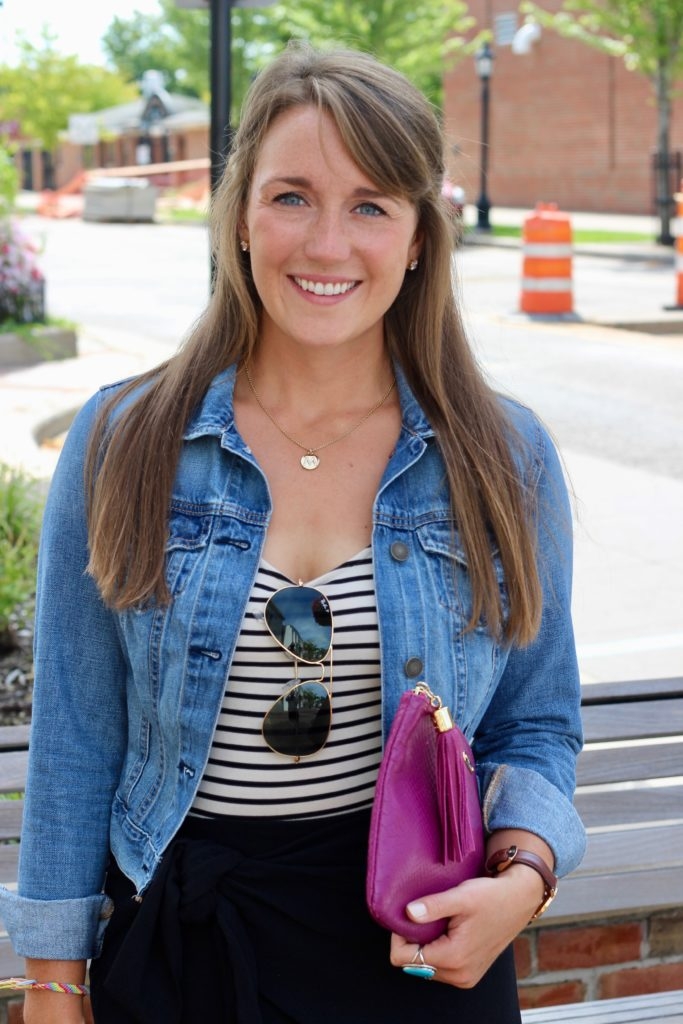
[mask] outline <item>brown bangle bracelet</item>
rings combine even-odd
[[[531,918],[532,921],[538,919],[548,908],[557,894],[558,888],[558,879],[540,856],[530,851],[520,849],[515,845],[497,851],[488,858],[485,866],[488,874],[495,875],[505,870],[513,863],[521,863],[537,871],[544,883],[544,895],[541,903]]]

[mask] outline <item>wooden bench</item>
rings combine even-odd
[[[683,906],[683,678],[612,683],[586,684],[582,690],[582,715],[586,745],[578,761],[576,805],[588,831],[588,848],[580,868],[562,882],[558,896],[541,923],[596,919],[638,908],[653,911]]]
[[[535,928],[565,922],[580,922],[631,913],[671,909],[683,906],[683,678],[636,682],[589,684],[582,689],[582,712],[586,743],[579,760],[576,804],[588,830],[588,850],[580,868],[562,882],[557,899]],[[23,792],[26,771],[28,726],[0,727],[0,794]],[[22,800],[0,800],[0,882],[15,884]],[[667,993],[651,1004],[659,1006],[654,1015],[626,1016],[629,1000],[604,1000],[596,1004],[576,1004],[580,1007],[595,1006],[623,1013],[619,1017],[576,1015],[582,1021],[616,1022],[646,1020],[678,1021],[677,1016],[656,1016],[675,1003]],[[23,972],[23,962],[15,956],[0,924],[0,978]],[[553,1010],[525,1011],[525,1022],[574,1019],[570,1017],[541,1016]],[[647,999],[630,1001],[634,1013],[639,1013]]]
[[[559,1006],[523,1011],[522,1017],[524,1024],[595,1024],[634,1024],[634,1022],[651,1022],[651,1024],[683,1024],[683,990],[678,990],[633,997],[567,1004]]]
[[[23,807],[23,799],[6,799],[8,794],[22,794],[25,788],[28,754],[29,726],[0,726],[0,883],[13,888],[16,883],[18,860],[19,840]],[[0,978],[24,974],[24,960],[15,955],[3,926],[0,921]]]

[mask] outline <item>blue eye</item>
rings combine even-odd
[[[292,192],[286,192],[278,195],[274,197],[274,202],[283,205],[288,205],[295,206],[303,204],[304,200],[299,194]]]
[[[364,215],[369,216],[383,216],[386,212],[376,204],[368,201],[360,204],[355,208]]]

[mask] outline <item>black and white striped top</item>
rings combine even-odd
[[[346,812],[371,804],[381,753],[380,653],[371,547],[366,549],[343,565],[305,584],[319,588],[328,599],[333,619],[332,723],[329,737],[324,749],[298,762],[270,751],[261,734],[262,718],[295,678],[293,659],[276,644],[265,626],[264,607],[271,593],[293,583],[266,562],[261,562],[239,635],[207,765],[190,813],[202,816],[230,815],[298,818]],[[298,679],[319,679],[319,667],[299,665]],[[325,681],[329,683],[330,657],[325,662]]]

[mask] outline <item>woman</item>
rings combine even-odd
[[[451,284],[452,226],[442,200],[443,142],[429,103],[400,75],[366,55],[290,46],[253,84],[212,213],[216,279],[206,313],[179,354],[150,374],[104,389],[83,408],[70,431],[50,492],[39,569],[34,717],[18,895],[5,894],[2,911],[31,978],[80,984],[89,956],[96,1023],[223,1020],[251,1024],[519,1020],[510,943],[549,896],[551,873],[565,874],[579,862],[585,838],[571,803],[580,733],[578,679],[570,616],[571,524],[558,456],[531,412],[497,397],[485,383],[465,340]],[[489,853],[503,870],[415,902],[406,912],[416,920],[449,917],[448,933],[422,949],[372,923],[363,900],[369,811],[381,750],[402,692],[420,679],[440,693],[474,743]],[[33,989],[26,999],[26,1024],[82,1022],[81,1000]],[[436,969],[435,984],[424,986],[396,968],[425,960]],[[510,865],[510,847],[527,852]]]

